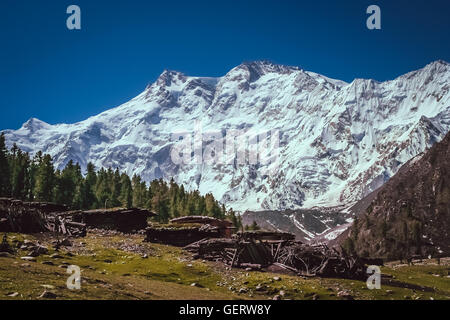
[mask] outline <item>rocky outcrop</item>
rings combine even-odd
[[[378,192],[375,198],[370,204],[365,212],[356,218],[353,225],[339,240],[346,250],[363,257],[391,259],[408,259],[416,255],[423,256],[444,256],[450,254],[450,133],[448,133],[442,141],[434,145],[427,152],[412,159],[403,166],[396,175],[387,182]]]

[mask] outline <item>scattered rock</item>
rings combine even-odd
[[[0,257],[12,257],[12,255],[8,252],[0,252]]]
[[[58,296],[56,294],[50,291],[45,290],[39,297],[40,298],[50,299],[54,299]]]
[[[279,295],[275,295],[272,299],[273,300],[281,300],[281,297]]]
[[[19,295],[19,293],[17,292],[11,292],[9,293],[5,296],[11,297],[15,297]]]
[[[193,287],[197,287],[202,288],[203,286],[197,283],[191,283],[190,286]]]
[[[143,260],[144,259],[147,259],[149,257],[147,256],[149,255],[146,254],[142,255]]]
[[[54,263],[51,261],[42,261],[42,264],[47,265],[52,265],[53,267]]]
[[[55,253],[51,255],[50,254],[50,258],[55,259],[61,259],[64,257],[56,253]]]
[[[337,293],[337,296],[348,300],[353,300],[353,296],[348,291],[342,290]]]
[[[239,290],[239,294],[243,294],[248,292],[249,291],[245,288],[240,288]]]
[[[277,276],[276,276],[272,278],[274,279],[272,280],[277,281],[281,281],[281,278]]]
[[[22,260],[35,262],[36,260],[36,258],[34,257],[29,256],[28,256],[21,257]]]
[[[64,239],[60,242],[61,247],[62,246],[72,246],[72,242],[68,239],[66,238]]]
[[[40,286],[42,286],[42,287],[46,289],[51,289],[49,290],[54,289],[56,288],[52,285],[45,284]]]
[[[284,290],[280,290],[279,295],[282,297],[284,297],[286,294]]]

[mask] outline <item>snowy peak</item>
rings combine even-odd
[[[28,131],[31,133],[38,131],[42,129],[48,129],[52,126],[51,125],[47,123],[36,118],[30,118],[28,121],[23,124],[21,129],[24,130]]]
[[[450,65],[449,63],[443,60],[437,60],[435,61],[430,63],[424,67],[424,69],[439,70],[446,71],[447,69]]]
[[[410,72],[397,78],[396,80],[404,80],[404,79],[408,80],[417,79],[416,81],[419,81],[421,85],[425,85],[432,81],[432,76],[440,76],[442,75],[448,79],[448,73],[450,69],[450,64],[442,60],[438,60],[428,64],[424,67],[418,70]]]
[[[262,76],[269,73],[288,74],[300,69],[297,67],[293,67],[280,65],[272,63],[268,61],[254,61],[250,62],[245,62],[236,68],[246,70],[249,74],[249,82],[253,82],[257,80]]]
[[[171,87],[173,85],[180,85],[178,84],[183,83],[186,81],[186,77],[183,73],[175,71],[169,70],[164,70],[162,74],[157,79],[156,83],[161,86]]]

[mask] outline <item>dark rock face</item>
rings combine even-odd
[[[408,259],[416,255],[425,256],[441,256],[450,255],[450,132],[442,141],[436,144],[424,154],[409,161],[379,190],[375,199],[371,202],[366,211],[357,218],[346,236],[340,239],[343,246],[346,250],[364,257],[390,259]]]

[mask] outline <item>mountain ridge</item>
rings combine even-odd
[[[52,154],[59,169],[71,160],[79,162],[84,170],[89,160],[99,167],[116,167],[130,174],[141,174],[146,181],[158,178],[170,179],[173,175],[177,182],[205,193],[212,191],[221,201],[239,210],[270,210],[308,208],[319,206],[332,206],[352,203],[380,186],[392,176],[403,163],[441,139],[450,128],[450,70],[449,63],[439,60],[429,64],[423,68],[384,82],[379,82],[369,79],[356,79],[348,83],[295,67],[284,66],[262,61],[240,64],[221,78],[191,77],[179,72],[166,70],[140,94],[126,103],[74,124],[51,124],[32,118],[17,130],[4,130],[9,145],[16,143],[22,149],[32,153],[38,150]],[[169,155],[174,142],[169,137],[176,130],[194,131],[196,120],[200,120],[204,130],[252,129],[257,131],[280,130],[280,163],[278,173],[268,177],[259,173],[263,166],[222,166],[188,165],[180,167],[171,163]]]

